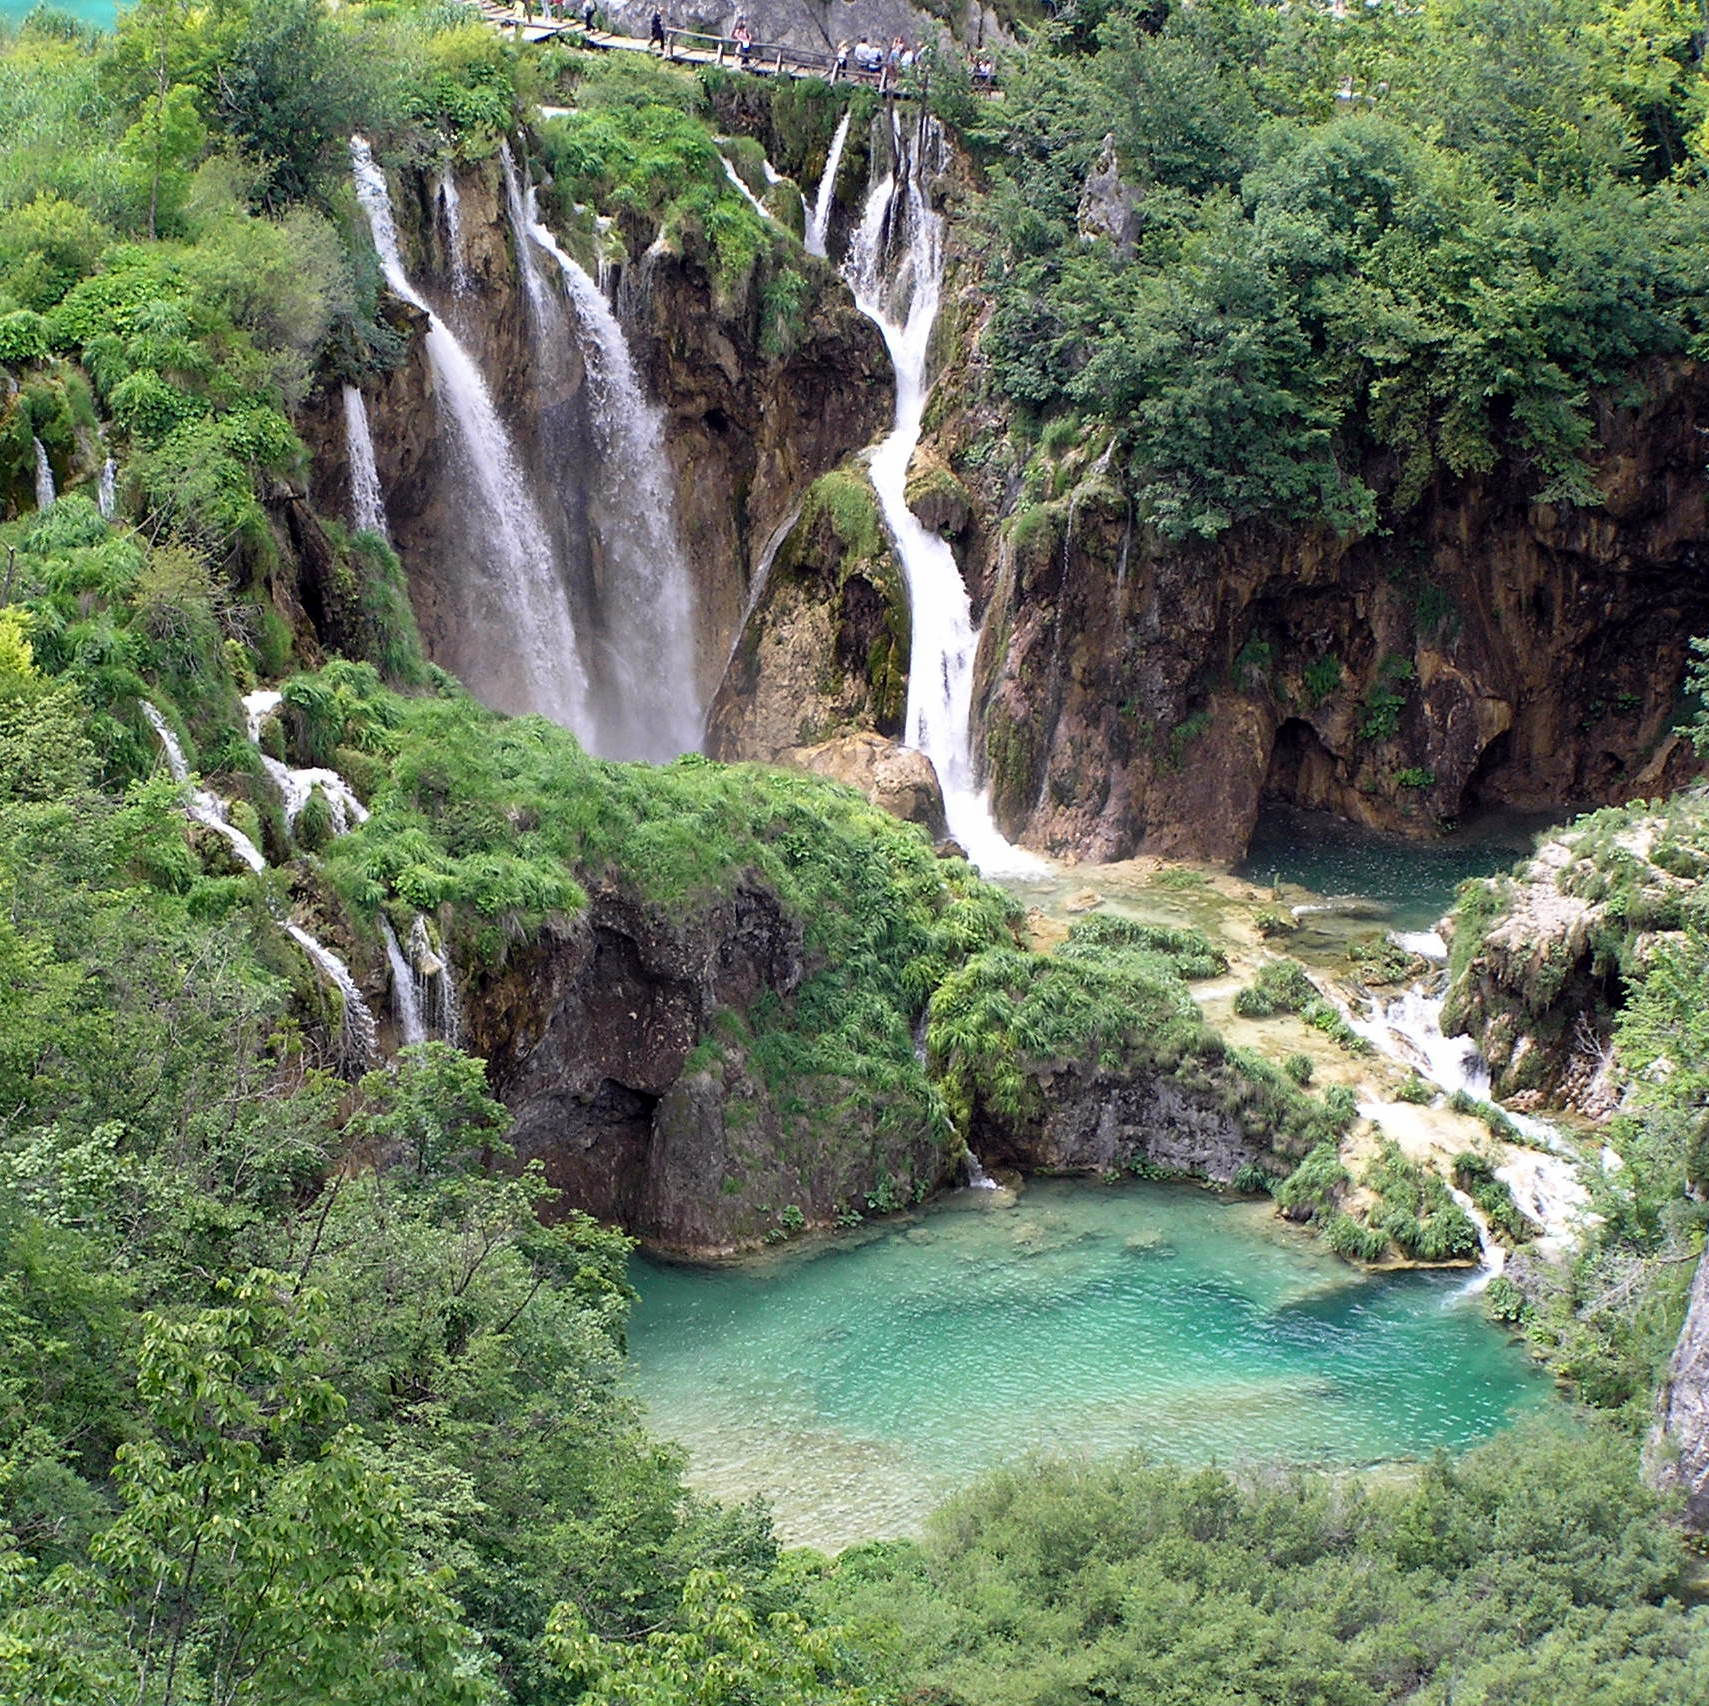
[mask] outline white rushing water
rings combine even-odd
[[[184,786],[187,815],[228,840],[238,857],[256,873],[266,869],[266,860],[251,840],[228,821],[228,807],[215,793],[192,786],[182,746],[156,706],[144,699],[139,706],[158,737],[173,779]],[[374,1020],[348,968],[340,958],[301,926],[281,919],[282,927],[340,992],[342,998],[345,1053],[355,1064],[364,1064],[373,1056],[377,1034]],[[258,725],[247,700],[252,732]]]
[[[196,822],[225,839],[239,859],[256,873],[266,868],[266,860],[252,841],[228,821],[226,804],[210,791],[195,786],[191,783],[188,765],[179,742],[160,711],[151,702],[143,700],[139,706],[159,740],[173,779],[185,788],[186,813]]]
[[[278,711],[283,696],[276,690],[259,690],[243,697],[248,737],[257,748],[264,769],[280,794],[288,827],[295,828],[296,820],[317,787],[325,798],[334,834],[345,834],[353,824],[365,821],[370,814],[342,776],[334,770],[317,767],[293,768],[278,761],[261,748],[261,731],[267,719]]]
[[[362,392],[354,385],[347,384],[342,388],[351,492],[351,518],[354,531],[374,533],[389,540],[389,535],[366,403]]]
[[[116,481],[118,465],[115,458],[109,456],[104,461],[98,477],[97,494],[98,511],[104,520],[112,520],[116,512]]]
[[[435,982],[435,1024],[443,1040],[455,1046],[460,1044],[461,1016],[455,981],[455,972],[447,945],[442,942],[436,952],[430,937],[426,918],[417,913],[412,923],[409,945],[409,957],[419,974]]]
[[[470,535],[481,540],[485,562],[469,564],[461,587],[468,601],[459,616],[484,643],[502,649],[504,661],[481,686],[485,697],[500,710],[539,713],[581,733],[587,728],[586,686],[565,589],[559,576],[552,546],[512,444],[475,362],[442,319],[433,312],[406,275],[386,181],[364,138],[349,142],[355,191],[368,219],[381,266],[391,290],[429,316],[427,349],[439,401],[456,438],[467,495],[475,508]]]
[[[391,976],[393,995],[399,1030],[404,1046],[422,1043],[428,1039],[423,1013],[422,991],[418,972],[406,956],[388,919],[382,913],[380,924]]]
[[[835,185],[849,130],[853,108],[845,110],[835,130],[807,224],[804,246],[809,253],[822,258],[826,256],[830,218],[835,204]]]
[[[377,1044],[377,1026],[359,988],[345,963],[301,926],[293,922],[286,922],[283,927],[339,991],[343,999],[343,1026],[347,1055],[359,1063],[373,1058]]]
[[[720,150],[720,156],[726,176],[742,196],[761,217],[775,222],[775,216],[751,190],[741,176],[732,160]]]
[[[562,247],[538,215],[532,186],[525,194],[526,233],[555,261],[581,329],[591,414],[599,455],[599,474],[589,493],[589,506],[601,559],[602,656],[609,681],[600,699],[597,750],[606,757],[664,761],[700,747],[704,712],[698,685],[695,588],[676,525],[674,477],[666,456],[663,411],[646,401],[624,331],[597,282]]]
[[[1500,1111],[1527,1141],[1542,1148],[1507,1145],[1506,1157],[1494,1170],[1496,1178],[1507,1184],[1520,1211],[1542,1230],[1531,1247],[1549,1258],[1567,1256],[1595,1221],[1588,1193],[1563,1134],[1549,1122],[1503,1107]],[[1446,990],[1415,985],[1398,996],[1378,1004],[1372,1017],[1349,1016],[1352,1027],[1391,1058],[1408,1065],[1446,1094],[1461,1092],[1483,1103],[1490,1100],[1490,1070],[1469,1037],[1445,1037],[1440,1026]],[[1506,1255],[1497,1256],[1484,1219],[1468,1208],[1481,1233],[1487,1267],[1498,1273]],[[1383,1109],[1375,1106],[1369,1112],[1380,1120]]]
[[[463,248],[459,193],[451,166],[448,162],[441,169],[437,187],[438,200],[445,226],[445,235],[453,294],[460,296],[469,288],[469,277]]]
[[[56,501],[57,493],[53,472],[47,450],[39,438],[33,438],[35,464],[35,501],[38,510],[45,510]]]
[[[894,365],[897,401],[894,428],[871,455],[871,478],[908,587],[912,632],[905,740],[931,758],[942,788],[950,833],[985,875],[1042,875],[1044,863],[1008,842],[994,823],[987,796],[979,787],[971,747],[972,690],[978,641],[964,579],[948,542],[922,524],[906,503],[907,475],[924,423],[929,342],[939,305],[943,267],[941,218],[929,206],[923,181],[929,162],[919,156],[940,146],[936,121],[920,117],[917,150],[897,127],[899,175],[882,177],[873,186],[844,268],[859,307],[881,330]]]

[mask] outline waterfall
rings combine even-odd
[[[448,946],[442,942],[437,953],[429,937],[426,919],[418,913],[412,923],[409,946],[410,959],[419,973],[434,978],[436,987],[436,1027],[444,1041],[454,1046],[460,1045],[461,1017],[455,982],[455,973]]]
[[[733,631],[725,663],[726,675],[734,660],[743,636],[759,605],[769,581],[775,559],[800,519],[804,503],[798,501],[768,538],[756,563],[742,614]]]
[[[56,501],[57,494],[54,476],[47,450],[39,438],[33,438],[35,465],[35,501],[38,510],[45,510]]]
[[[179,742],[159,710],[150,701],[142,700],[139,706],[159,739],[172,778],[184,788],[187,814],[196,822],[225,839],[242,862],[256,873],[266,868],[266,860],[250,839],[228,821],[226,805],[216,795],[191,783],[188,765]]]
[[[537,326],[543,327],[550,322],[552,305],[535,256],[530,236],[534,210],[531,189],[529,205],[525,208],[511,150],[507,141],[500,144],[501,174],[516,260],[531,313],[536,317]]]
[[[468,290],[469,282],[466,260],[463,252],[459,194],[450,163],[442,166],[438,182],[438,201],[444,217],[446,241],[453,294],[460,296]]]
[[[226,804],[209,791],[190,786],[188,766],[179,742],[157,707],[144,699],[139,706],[157,735],[173,779],[186,787],[186,809],[189,817],[225,838],[242,861],[256,874],[267,868],[265,859],[249,838],[228,822]],[[343,1034],[347,1058],[356,1064],[365,1064],[373,1055],[377,1035],[373,1017],[344,961],[300,926],[281,919],[282,926],[341,993],[343,1005]],[[251,727],[257,726],[251,711]]]
[[[392,291],[428,315],[427,351],[439,400],[457,439],[469,498],[473,500],[472,532],[483,548],[458,579],[465,600],[455,619],[464,636],[501,648],[504,658],[493,679],[479,682],[487,699],[502,711],[540,713],[582,733],[587,727],[585,684],[565,589],[559,580],[553,549],[508,435],[473,359],[411,283],[405,271],[386,181],[365,140],[357,135],[349,141],[356,195],[368,218],[382,270]],[[474,685],[483,671],[464,669]]]
[[[103,519],[111,521],[116,513],[116,480],[118,463],[110,456],[105,459],[99,474],[97,492],[97,503],[99,512]]]
[[[964,1149],[963,1161],[967,1179],[967,1188],[981,1190],[995,1190],[999,1188],[997,1182],[990,1177],[975,1154],[969,1149]]]
[[[581,326],[592,418],[600,452],[601,476],[590,496],[590,509],[604,560],[603,591],[604,647],[611,689],[600,698],[599,751],[607,757],[664,761],[700,747],[703,724],[695,641],[695,592],[676,529],[673,475],[666,454],[663,412],[645,399],[625,335],[603,292],[539,219],[531,186],[526,197],[527,232],[556,262]]]
[[[805,244],[808,253],[821,257],[826,257],[829,224],[835,201],[835,183],[845,146],[853,109],[846,108],[835,130],[808,221]]]
[[[942,219],[930,208],[923,186],[924,158],[909,157],[898,136],[898,172],[874,183],[844,268],[859,308],[880,327],[894,366],[897,402],[894,428],[871,455],[871,480],[905,576],[913,630],[904,739],[930,757],[942,787],[950,833],[984,874],[1036,875],[1045,869],[1041,861],[1010,844],[997,828],[978,781],[971,746],[973,676],[978,642],[965,583],[949,543],[923,525],[907,505],[908,465],[921,435],[926,400],[928,347],[939,304],[943,270]],[[942,143],[936,120],[920,119],[920,139],[935,149]]]
[[[775,217],[771,212],[751,190],[742,178],[730,158],[720,151],[720,156],[726,176],[741,195],[762,218],[775,222]],[[728,140],[715,137],[715,141]]]
[[[1570,1146],[1552,1123],[1503,1107],[1501,1113],[1525,1140],[1542,1148],[1508,1145],[1506,1160],[1494,1168],[1494,1176],[1508,1186],[1521,1212],[1542,1230],[1532,1247],[1547,1256],[1566,1256],[1578,1243],[1585,1229],[1599,1218],[1590,1212],[1588,1191],[1579,1176]],[[1489,1101],[1491,1085],[1488,1067],[1469,1038],[1447,1038],[1440,1027],[1446,992],[1446,975],[1438,970],[1427,985],[1423,982],[1378,1005],[1372,1017],[1350,1016],[1350,1026],[1391,1058],[1411,1067],[1450,1096],[1458,1091],[1481,1102]],[[1492,1259],[1486,1222],[1461,1200],[1479,1228],[1487,1267]],[[1360,1108],[1368,1117],[1381,1118],[1383,1105]]]
[[[343,1000],[343,1031],[347,1055],[354,1062],[360,1064],[372,1059],[377,1046],[377,1029],[373,1016],[348,968],[340,958],[302,927],[287,921],[283,927],[340,992]]]
[[[350,473],[352,527],[359,532],[369,532],[387,539],[389,535],[366,404],[362,391],[347,383],[343,388],[344,417]]]
[[[278,690],[262,690],[243,696],[248,736],[258,749],[263,768],[281,795],[287,826],[292,828],[315,789],[320,788],[328,808],[334,834],[345,834],[353,824],[366,821],[370,813],[338,772],[320,767],[294,768],[283,764],[260,749],[261,732],[266,719],[277,711],[283,699]]]
[[[427,1037],[422,1010],[421,990],[416,969],[405,956],[389,920],[381,913],[380,924],[389,966],[400,1033],[405,1046],[425,1042]]]

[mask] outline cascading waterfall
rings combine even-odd
[[[377,1027],[373,1016],[348,968],[339,957],[298,924],[286,922],[283,927],[340,992],[343,1000],[343,1024],[349,1052],[355,1060],[364,1062],[373,1058],[377,1045]]]
[[[775,223],[775,216],[751,190],[741,176],[731,159],[720,151],[720,156],[726,176],[741,195],[760,216]],[[715,141],[724,141],[728,138],[716,138]]]
[[[741,618],[734,627],[725,665],[726,675],[735,658],[745,632],[764,595],[777,556],[800,519],[805,502],[798,502],[766,541],[756,564]]]
[[[966,1176],[967,1188],[981,1190],[996,1190],[1000,1188],[995,1180],[991,1178],[971,1149],[964,1149],[963,1160]]]
[[[389,966],[400,1034],[405,1047],[427,1041],[420,983],[417,970],[406,957],[388,919],[382,914],[380,918],[381,931]]]
[[[227,805],[210,791],[193,787],[180,743],[156,706],[145,700],[139,702],[141,710],[158,737],[172,777],[185,788],[186,812],[192,819],[225,838],[242,861],[256,874],[267,868],[266,860],[251,840],[229,822]],[[345,962],[301,926],[287,920],[279,920],[283,928],[341,993],[343,1012],[343,1026],[347,1055],[359,1065],[373,1058],[377,1036],[374,1018]]]
[[[607,757],[664,761],[700,747],[704,712],[697,683],[694,584],[677,534],[673,477],[665,454],[664,415],[644,397],[624,331],[595,280],[567,253],[539,217],[532,186],[523,197],[527,234],[555,261],[582,329],[592,419],[600,453],[600,476],[590,494],[590,512],[605,566],[602,579],[603,658],[610,685],[601,694],[597,750]]]
[[[826,256],[830,218],[835,204],[835,185],[852,117],[852,107],[845,110],[835,130],[808,221],[804,244],[808,253],[822,258]]]
[[[240,860],[256,873],[266,868],[266,860],[254,843],[240,830],[229,822],[225,804],[213,792],[191,785],[188,764],[176,736],[156,706],[145,700],[140,702],[140,708],[159,740],[172,778],[185,789],[186,812],[193,820],[226,840]]]
[[[259,690],[243,697],[249,741],[257,747],[262,765],[281,797],[288,827],[294,828],[298,817],[317,787],[325,800],[334,834],[345,834],[353,824],[367,821],[368,811],[341,775],[333,770],[317,767],[293,768],[270,756],[261,746],[261,732],[267,719],[278,711],[283,695],[277,690]]]
[[[978,641],[964,579],[949,544],[919,521],[906,502],[908,468],[922,431],[926,400],[928,347],[939,304],[943,267],[941,218],[928,206],[923,176],[942,145],[938,121],[921,116],[914,148],[895,127],[898,172],[874,183],[844,268],[858,306],[879,327],[894,364],[897,400],[894,428],[871,455],[871,479],[908,586],[912,633],[905,739],[931,758],[942,788],[950,833],[984,873],[1023,876],[1043,873],[1043,862],[1008,842],[994,823],[987,796],[979,787],[971,747],[972,691]]]
[[[459,194],[451,166],[448,162],[441,169],[437,187],[438,201],[443,215],[453,294],[460,296],[467,291],[469,284],[467,265],[463,250]]]
[[[459,629],[505,647],[506,664],[498,678],[482,681],[483,696],[503,711],[540,713],[586,736],[588,729],[585,682],[566,593],[557,571],[553,549],[508,435],[473,358],[411,283],[404,269],[387,183],[364,138],[349,141],[354,181],[389,288],[428,316],[427,351],[441,405],[455,433],[470,497],[477,512],[470,536],[481,540],[483,560],[471,561],[459,584],[467,603],[458,613]],[[463,671],[478,680],[482,671]]]
[[[352,525],[356,531],[373,533],[389,540],[389,535],[366,403],[362,392],[354,385],[346,384],[343,388],[344,419],[350,472]]]
[[[1441,1031],[1441,1017],[1446,995],[1446,973],[1441,970],[1378,1006],[1371,1017],[1350,1016],[1351,1027],[1391,1058],[1409,1066],[1447,1095],[1458,1092],[1487,1103],[1491,1087],[1488,1067],[1469,1038],[1448,1038]],[[1570,1147],[1552,1124],[1505,1107],[1501,1111],[1521,1135],[1542,1149],[1511,1146],[1506,1159],[1494,1169],[1495,1176],[1509,1187],[1520,1210],[1543,1230],[1532,1246],[1545,1255],[1568,1253],[1593,1221],[1587,1191],[1572,1160]],[[1482,1216],[1468,1209],[1480,1230],[1489,1277],[1499,1270],[1506,1257],[1498,1254]],[[1436,959],[1435,948],[1447,951],[1439,932],[1419,932],[1403,939],[1417,952]],[[1384,1110],[1381,1104],[1360,1110],[1380,1119]]]
[[[56,501],[57,493],[53,471],[47,450],[39,438],[33,438],[35,464],[35,497],[37,510],[45,510]]]
[[[116,481],[118,464],[115,458],[109,456],[104,461],[98,477],[97,494],[97,506],[102,519],[111,521],[116,513]]]

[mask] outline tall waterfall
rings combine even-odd
[[[699,748],[703,719],[695,645],[695,590],[676,527],[673,477],[665,452],[664,414],[645,398],[624,332],[596,281],[566,252],[540,218],[531,186],[524,197],[527,235],[555,261],[581,327],[592,421],[599,451],[599,470],[588,495],[599,565],[600,605],[603,617],[598,751],[608,757],[662,761]]]
[[[845,110],[835,130],[807,224],[805,246],[809,254],[826,257],[829,223],[835,200],[835,184],[844,150],[852,116],[852,107]]]
[[[465,637],[487,643],[492,670],[463,670],[479,680],[484,696],[505,711],[540,713],[580,732],[588,730],[586,686],[566,593],[558,574],[553,549],[512,444],[475,362],[441,318],[434,313],[406,275],[386,181],[364,138],[349,141],[355,189],[370,225],[382,269],[391,290],[429,316],[427,350],[440,403],[458,441],[467,495],[474,507],[469,540],[480,543],[478,554],[459,578],[457,624]]]
[[[98,477],[97,502],[99,512],[103,519],[111,521],[116,513],[116,481],[118,465],[115,458],[109,456],[104,461]]]
[[[894,110],[891,117],[898,169],[874,182],[844,268],[860,310],[879,326],[894,365],[897,397],[894,428],[871,455],[871,477],[894,547],[902,562],[910,601],[912,633],[905,739],[932,759],[942,787],[950,832],[984,873],[1024,875],[1042,872],[1042,862],[1007,841],[994,823],[987,795],[979,787],[971,746],[972,691],[978,637],[963,576],[948,543],[921,523],[906,503],[907,472],[922,430],[928,387],[926,371],[930,336],[938,311],[943,271],[942,220],[928,204],[923,181],[943,145],[936,120],[920,117],[913,139],[904,134]]]
[[[401,1037],[405,1046],[421,1043],[427,1040],[418,972],[407,958],[388,919],[382,914],[380,918],[381,931],[389,966]]]
[[[38,510],[45,510],[56,501],[57,494],[54,476],[47,450],[39,438],[33,438],[35,464],[35,501]]]
[[[373,1015],[345,963],[301,926],[293,922],[286,922],[284,928],[340,992],[343,1003],[343,1025],[349,1051],[356,1060],[365,1062],[373,1057],[377,1044],[377,1028]]]
[[[347,384],[342,388],[351,491],[351,515],[353,529],[389,538],[381,488],[365,399],[357,386]]]

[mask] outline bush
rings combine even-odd
[[[1314,1072],[1314,1064],[1309,1055],[1296,1053],[1289,1056],[1283,1061],[1283,1070],[1292,1081],[1303,1088],[1311,1083]]]
[[[1327,1214],[1350,1177],[1341,1161],[1337,1147],[1333,1142],[1325,1142],[1312,1150],[1294,1171],[1281,1181],[1273,1193],[1284,1216],[1292,1220],[1320,1219]]]

